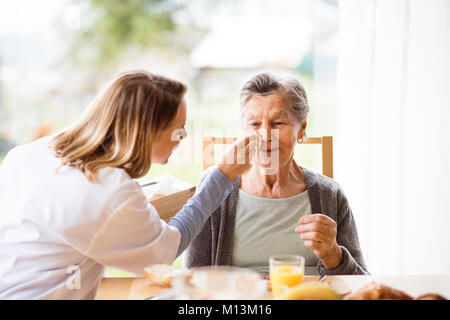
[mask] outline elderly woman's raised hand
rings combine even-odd
[[[260,137],[256,134],[252,134],[254,135],[245,136],[238,138],[222,155],[217,165],[217,168],[224,173],[229,180],[233,180],[237,176],[242,174],[250,168],[252,159],[260,145]]]
[[[311,215],[303,216],[299,221],[299,225],[295,228],[295,232],[299,234],[304,243],[305,246],[314,250],[314,253],[318,259],[320,259],[323,265],[327,269],[335,269],[342,263],[342,250],[336,242],[337,228],[336,222],[328,216],[321,214],[313,214]]]

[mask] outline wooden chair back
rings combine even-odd
[[[333,141],[332,136],[324,136],[320,137],[310,137],[302,144],[320,144],[322,148],[322,174],[331,178],[333,178]],[[203,137],[202,154],[202,166],[204,170],[214,165],[214,144],[230,144],[234,142],[237,138],[233,137],[220,137],[207,136]]]

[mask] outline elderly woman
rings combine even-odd
[[[305,274],[368,274],[360,247],[353,215],[346,197],[340,186],[332,179],[299,166],[293,159],[295,144],[304,142],[307,123],[306,119],[309,109],[306,93],[302,85],[294,78],[278,77],[268,73],[260,73],[245,84],[240,93],[243,127],[245,133],[257,133],[261,138],[261,147],[250,170],[232,180],[234,188],[226,199],[208,220],[201,232],[191,244],[184,257],[184,264],[188,267],[207,265],[230,265],[249,268],[264,274],[268,273],[268,261],[270,256],[282,254],[296,254],[305,257]],[[200,183],[208,174],[208,170],[201,178]]]

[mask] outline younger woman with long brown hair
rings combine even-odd
[[[156,263],[171,264],[197,235],[210,215],[228,195],[232,188],[231,180],[249,168],[249,163],[233,163],[234,155],[240,152],[248,159],[253,156],[255,143],[251,137],[242,137],[227,151],[207,179],[183,208],[167,224],[160,219],[154,207],[149,204],[140,186],[134,179],[142,177],[148,172],[152,163],[166,164],[173,150],[185,136],[186,108],[184,97],[186,86],[180,82],[144,71],[140,70],[121,73],[102,91],[77,122],[58,133],[12,149],[7,155],[0,169],[0,299],[87,299],[94,298],[106,265],[142,276],[144,267]]]

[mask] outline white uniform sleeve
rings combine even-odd
[[[147,266],[155,263],[172,264],[176,256],[180,241],[180,232],[174,227],[167,225],[159,216],[155,208],[149,204],[139,185],[134,181],[128,181],[119,188],[112,196],[105,210],[111,210],[110,214],[100,229],[94,236],[85,255],[101,264],[117,268],[144,277],[143,269]]]

